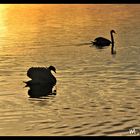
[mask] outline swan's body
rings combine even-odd
[[[117,33],[113,30],[110,31],[111,37],[111,42],[110,40],[103,37],[98,37],[93,41],[91,41],[93,45],[94,45],[98,48],[101,49],[105,47],[106,46],[110,46],[110,44],[112,44],[111,51],[112,55],[113,54],[117,53],[114,51],[114,40],[113,33]]]
[[[35,92],[30,92],[30,94],[28,94],[32,97],[36,96],[40,97],[38,96],[44,96],[52,93],[52,90],[54,86],[55,86],[57,81],[53,74],[52,75],[51,70],[55,72],[56,72],[56,70],[54,66],[51,66],[47,68],[43,67],[33,67],[29,68],[27,72],[27,76],[33,80],[31,80],[24,83],[26,83],[26,87],[30,87],[30,91],[33,90],[31,91],[36,91],[32,89],[36,89],[43,90],[43,88],[45,92],[43,92],[43,95],[41,91],[37,92],[39,91]]]
[[[111,43],[111,41],[107,39],[102,37],[99,37],[95,39],[93,43],[95,45],[104,47],[105,46],[109,46]]]
[[[31,67],[27,72],[27,76],[33,80],[34,82],[39,83],[49,83],[53,85],[57,84],[56,83],[56,79],[51,72],[52,69],[55,73],[56,72],[54,67],[52,66],[51,66],[47,68],[43,67]]]

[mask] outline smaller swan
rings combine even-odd
[[[105,47],[106,46],[110,46],[111,43],[112,45],[111,50],[111,54],[116,54],[116,51],[114,49],[114,40],[113,33],[117,33],[113,30],[110,31],[111,37],[111,42],[110,40],[103,37],[98,37],[93,41],[91,41],[93,45],[94,45],[98,48],[101,49]]]

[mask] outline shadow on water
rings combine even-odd
[[[72,45],[78,46],[91,45],[93,44],[91,43],[80,43],[78,44],[74,44]]]
[[[52,46],[55,47],[63,47],[64,45],[64,47],[68,46],[66,47],[75,46],[79,46],[92,45],[92,43],[80,43],[76,44],[68,44],[58,45]]]
[[[43,96],[45,98],[47,96],[52,95],[56,95],[56,89],[53,89],[49,87],[45,84],[29,84],[31,85],[27,85],[24,87],[29,87],[28,94],[30,98],[41,98],[42,100]]]
[[[64,47],[62,46],[66,47],[67,45],[67,47],[74,46],[82,46],[89,45],[89,47],[99,49],[105,49],[109,47],[110,46],[103,46],[105,47],[101,46],[95,45],[91,42],[87,42],[89,43],[81,43],[73,44],[69,44],[57,45],[53,46],[56,47]]]

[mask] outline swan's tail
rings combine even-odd
[[[92,45],[96,45],[97,44],[93,41],[91,41]]]
[[[91,46],[88,47],[95,47],[96,46],[96,42],[92,41],[91,42]]]
[[[28,81],[23,81],[23,83],[27,84],[23,87],[25,88],[26,87],[28,87]]]

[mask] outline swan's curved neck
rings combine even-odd
[[[114,54],[115,53],[114,48],[114,39],[112,31],[111,33],[111,39],[112,45],[111,50],[111,54]]]
[[[111,39],[112,43],[114,43],[114,39],[112,31],[111,33]]]

